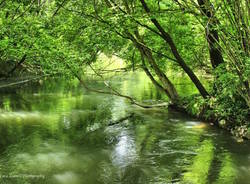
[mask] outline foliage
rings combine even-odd
[[[152,82],[160,91],[165,92],[173,103],[188,104],[187,108],[190,113],[205,117],[209,119],[225,120],[237,124],[246,124],[249,116],[250,98],[249,76],[250,72],[248,25],[248,6],[245,2],[237,1],[224,1],[220,3],[212,0],[202,5],[200,1],[166,1],[146,0],[127,1],[123,0],[67,1],[15,1],[5,0],[0,2],[0,66],[0,76],[8,77],[21,72],[15,68],[21,68],[27,72],[35,75],[46,74],[59,74],[69,77],[73,77],[89,70],[89,65],[94,64],[99,67],[98,72],[104,72],[106,63],[99,57],[104,55],[111,59],[114,55],[126,63],[124,71],[137,70],[144,70]],[[178,95],[175,84],[168,78],[173,70],[177,73],[186,73],[203,97],[198,96],[194,98],[190,96],[185,103]],[[211,90],[206,89],[196,73],[208,75],[213,78]],[[211,54],[212,49],[216,50],[218,56],[222,57],[223,62],[215,67],[212,59],[215,55]],[[200,88],[204,88],[205,94],[201,92]]]

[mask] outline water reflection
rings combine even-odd
[[[247,183],[250,179],[250,151],[248,142],[238,143],[223,131],[217,129],[179,113],[168,111],[164,109],[143,109],[132,106],[124,99],[117,97],[90,93],[82,89],[76,81],[54,79],[46,81],[41,85],[1,92],[0,107],[0,175],[29,174],[46,176],[43,178],[4,178],[0,182],[9,184],[16,183],[80,184],[85,183],[91,184],[116,183],[132,184],[159,183],[189,183],[193,184],[210,183]],[[124,83],[119,80],[114,81],[117,89],[121,89],[124,94],[132,95],[138,100],[152,103],[150,99],[165,100],[165,96],[156,91],[149,81],[141,73],[129,75]],[[121,118],[132,112],[136,115],[134,117],[114,126],[106,126],[110,122]],[[101,83],[89,81],[90,85],[99,88],[103,87]],[[185,93],[185,85],[180,85],[178,89]],[[182,78],[179,82],[185,82]]]
[[[136,160],[137,155],[136,154],[136,150],[135,143],[128,131],[124,130],[118,135],[119,139],[118,142],[115,146],[114,150],[111,157],[112,159],[113,164],[118,167],[123,168],[135,162]]]

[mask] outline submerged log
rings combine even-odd
[[[115,121],[111,121],[108,125],[109,126],[115,125],[120,123],[124,121],[133,117],[134,117],[134,115],[136,114],[133,113],[129,114],[129,115],[119,119]]]

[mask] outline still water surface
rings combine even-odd
[[[47,183],[52,184],[110,184],[114,183],[135,184],[164,184],[168,183],[199,184],[207,183],[224,184],[236,183],[243,184],[250,183],[250,142],[239,143],[227,133],[216,128],[182,114],[164,109],[144,109],[132,106],[125,99],[114,96],[87,92],[74,80],[53,79],[44,81],[40,84],[25,86],[18,89],[13,88],[0,92],[0,183],[9,184]],[[166,100],[150,83],[143,74],[133,74],[115,78],[111,81],[119,90],[136,98],[140,101],[151,103],[152,99],[156,101]],[[182,95],[193,92],[193,86],[185,85],[180,82],[178,89]],[[134,116],[118,124],[108,127],[107,124],[127,116],[133,112]],[[100,81],[90,80],[89,84],[94,87],[101,86]]]

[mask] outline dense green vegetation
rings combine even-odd
[[[102,89],[90,88],[81,77],[89,71],[102,78],[107,74],[118,70],[126,72],[130,71],[141,70],[145,73],[158,90],[167,96],[173,108],[188,112],[192,115],[211,121],[231,130],[239,136],[247,136],[250,132],[247,128],[249,127],[250,92],[249,81],[250,68],[249,49],[249,24],[248,20],[249,6],[247,1],[239,0],[234,1],[228,0],[217,1],[213,0],[157,0],[92,0],[84,1],[54,0],[20,1],[0,0],[0,76],[4,80],[14,76],[20,78],[26,76],[62,75],[66,77],[75,77],[79,79],[84,87],[93,91],[121,96],[126,98],[133,103],[145,107],[150,107],[115,89],[108,82]],[[185,74],[196,88],[198,93],[190,96],[181,96],[170,74],[175,75]],[[126,64],[124,68],[105,69],[106,63],[99,57],[104,55],[109,58],[116,57],[123,60]]]

